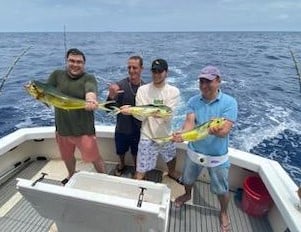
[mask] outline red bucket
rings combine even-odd
[[[248,214],[252,216],[258,217],[263,216],[270,210],[273,204],[273,201],[260,177],[256,176],[250,176],[245,179],[243,186],[244,188],[242,200],[242,209]]]

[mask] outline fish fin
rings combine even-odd
[[[99,104],[98,109],[103,110],[110,113],[111,111],[112,113],[112,110],[104,106],[100,105]]]
[[[42,103],[49,108],[50,108],[51,105],[48,104],[44,102]]]
[[[158,144],[163,144],[171,141],[171,137],[169,136],[170,137],[165,137],[151,138],[152,141]]]
[[[116,106],[111,106],[112,110],[110,113],[114,115],[116,115],[120,113],[120,108],[119,108]]]
[[[100,109],[108,112],[112,112],[114,110],[110,109],[110,108],[116,107],[115,106],[111,106],[111,104],[115,103],[117,101],[112,100],[111,101],[101,102],[98,103],[98,109]]]

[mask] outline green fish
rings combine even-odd
[[[191,130],[180,133],[181,134],[184,141],[194,141],[201,140],[205,138],[209,135],[209,128],[211,128],[223,126],[226,120],[223,118],[215,118],[213,119],[191,129]],[[172,137],[171,135],[166,137],[152,138],[153,142],[154,141],[157,143],[164,143],[172,141]]]
[[[128,107],[129,113],[134,116],[147,117],[154,116],[163,118],[172,116],[172,109],[169,107],[165,105],[158,105],[148,104],[150,105],[131,106]],[[120,109],[117,107],[115,107],[113,106],[114,109],[113,114],[115,114],[115,115],[120,113]]]
[[[58,91],[57,89],[50,85],[37,81],[33,80],[28,84],[24,86],[27,92],[36,99],[42,102],[49,107],[51,105],[55,106],[54,107],[66,110],[84,109],[85,107],[85,100],[68,96]],[[105,105],[111,103],[116,102],[114,101],[109,101],[102,103],[98,103],[98,108],[105,111],[113,111],[105,107]]]

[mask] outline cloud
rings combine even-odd
[[[5,31],[61,31],[63,26],[66,25],[68,30],[73,31],[185,31],[198,30],[202,31],[215,30],[270,30],[271,28],[279,30],[301,30],[300,18],[301,0],[296,0],[279,1],[269,0],[262,1],[256,0],[249,1],[245,0],[213,0],[209,1],[191,0],[184,1],[176,0],[109,0],[79,0],[71,2],[68,0],[14,0],[6,1],[2,0],[0,11],[0,30]]]

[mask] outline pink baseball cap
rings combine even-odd
[[[213,80],[217,77],[221,77],[221,75],[219,69],[217,67],[209,65],[209,66],[204,67],[201,71],[198,77],[200,80],[200,78],[204,78],[209,80]]]

